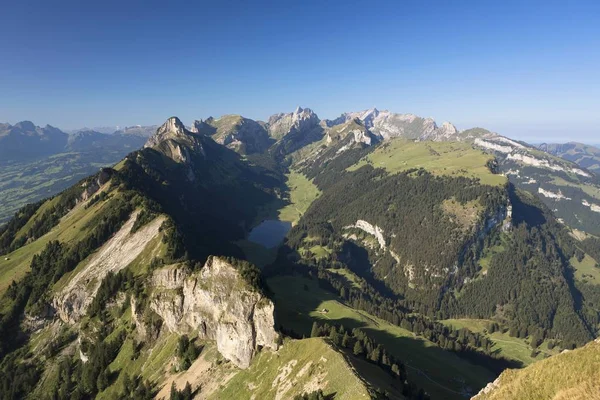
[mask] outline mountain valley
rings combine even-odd
[[[321,120],[311,109],[298,107],[294,112],[273,115],[266,123],[234,115],[195,121],[188,127],[172,116],[149,137],[140,134],[80,132],[69,136],[52,127],[40,128],[27,124],[1,125],[0,145],[21,146],[25,141],[58,141],[46,154],[33,154],[26,177],[48,192],[32,190],[30,195],[3,198],[2,206],[16,215],[0,228],[0,398],[138,398],[355,399],[413,399],[516,398],[511,385],[521,385],[545,365],[573,363],[576,356],[592,357],[600,326],[600,178],[587,156],[574,158],[559,146],[536,147],[478,128],[459,131],[451,123],[375,109],[346,113],[333,120]],[[82,161],[56,186],[43,185],[53,168],[78,154]],[[269,221],[285,222],[285,233],[263,232],[272,243],[256,237],[256,228]],[[18,186],[16,171],[26,161],[10,161],[0,170]],[[588,393],[598,371],[591,367],[582,378],[582,393]],[[565,378],[571,391],[578,382]]]

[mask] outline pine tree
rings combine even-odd
[[[342,340],[342,346],[346,348],[350,347],[350,336],[346,333],[344,333]]]
[[[531,337],[531,347],[535,349],[536,348],[540,345],[542,341],[537,332],[535,332]]]
[[[180,394],[178,390],[177,389],[175,382],[173,382],[171,386],[170,396],[170,400],[181,400]]]
[[[186,383],[185,387],[181,393],[181,396],[182,400],[191,400],[193,392],[192,393],[192,388],[189,382],[186,382]]]
[[[373,349],[369,355],[369,359],[374,362],[377,363],[379,363],[380,359],[380,348],[378,345],[377,347]]]
[[[364,351],[362,344],[361,345],[360,341],[356,341],[355,345],[354,346],[353,353],[357,356],[361,355],[365,352]]]
[[[320,328],[319,324],[315,321],[312,326],[311,333],[311,337],[319,337],[320,335]]]
[[[102,371],[98,376],[96,385],[99,392],[100,392],[107,388],[109,385],[108,375],[106,371]]]
[[[336,345],[336,346],[340,344],[340,338],[335,326],[332,326],[330,330],[330,334],[329,337],[334,345]]]

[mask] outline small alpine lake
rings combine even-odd
[[[264,221],[252,229],[248,237],[248,241],[259,244],[267,248],[271,248],[275,247],[281,243],[292,226],[292,223],[287,221],[273,220],[264,220]]]

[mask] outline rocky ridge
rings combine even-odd
[[[327,127],[332,127],[356,119],[360,120],[372,133],[382,139],[389,139],[397,137],[401,137],[409,139],[428,140],[454,140],[458,134],[458,130],[449,122],[444,122],[442,127],[438,127],[433,118],[422,118],[412,114],[401,114],[395,113],[385,110],[381,111],[375,108],[368,110],[344,113],[335,120],[326,121]]]
[[[195,120],[190,129],[191,132],[211,136],[216,142],[242,154],[246,154],[259,153],[263,152],[270,146],[272,142],[266,129],[261,123],[238,115],[226,115],[215,119],[211,117],[205,120]]]
[[[206,155],[203,144],[198,134],[188,131],[181,121],[176,117],[171,117],[160,127],[152,137],[150,137],[144,147],[147,148],[152,148],[162,153],[176,162],[187,166],[187,179],[192,182],[196,179],[194,171],[194,166],[193,157]]]
[[[274,328],[274,305],[269,299],[245,283],[234,266],[222,259],[211,256],[200,272],[193,273],[182,267],[172,266],[155,271],[152,280],[153,291],[150,307],[163,319],[168,331],[184,334],[197,330],[200,337],[207,339],[215,340],[220,353],[240,368],[248,367],[258,347],[268,347],[276,351],[278,335]]]
[[[297,107],[295,111],[291,113],[281,113],[271,116],[268,121],[267,126],[268,131],[271,137],[277,140],[282,138],[293,130],[300,131],[309,131],[318,127],[320,123],[320,120],[317,115],[309,108],[305,108]]]

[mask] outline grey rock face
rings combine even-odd
[[[245,283],[234,266],[217,257],[211,257],[199,273],[191,273],[186,269],[172,266],[156,271],[151,282],[156,289],[152,295],[150,306],[152,310],[162,317],[166,326],[169,331],[182,334],[197,330],[200,336],[207,339],[215,340],[220,353],[240,368],[248,368],[258,346],[262,346],[277,349],[277,333],[274,328],[274,307],[271,301]]]
[[[412,114],[403,114],[393,113],[387,110],[381,111],[375,108],[357,112],[351,112],[345,113],[334,120],[326,121],[328,127],[333,127],[345,123],[354,119],[360,120],[370,131],[381,139],[388,139],[399,137],[408,139],[429,140],[439,141],[444,140],[457,140],[458,131],[450,122],[445,122],[442,127],[438,127],[432,118],[422,118]]]
[[[311,109],[298,107],[293,113],[284,113],[276,114],[270,117],[268,123],[268,129],[270,136],[277,140],[282,138],[292,131],[303,131],[308,132],[318,127],[320,122],[319,118]]]
[[[259,153],[265,151],[273,142],[264,126],[253,120],[237,115],[226,115],[216,119],[211,117],[204,121],[200,120],[194,121],[190,131],[212,137],[216,142],[225,146],[241,154],[246,154]]]
[[[188,131],[180,120],[176,117],[171,117],[165,122],[147,142],[144,147],[147,148],[152,148],[162,153],[176,162],[182,164],[187,165],[187,171],[186,175],[189,181],[195,181],[194,165],[192,157],[205,156],[205,151],[202,142],[197,134]]]

